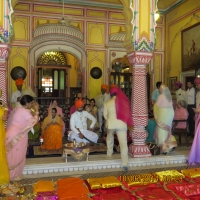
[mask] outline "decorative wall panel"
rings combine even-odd
[[[109,12],[109,16],[108,14],[109,18],[110,19],[123,20],[125,20],[125,17],[122,13],[118,12]]]
[[[56,6],[44,5],[34,4],[34,12],[45,13],[58,14],[62,15],[62,6],[60,5],[61,6]],[[76,8],[78,9],[71,7],[65,7],[64,12],[65,15],[69,15],[82,16],[84,15],[84,13],[83,9],[80,9]]]
[[[104,45],[105,43],[105,24],[101,23],[96,23],[88,22],[87,24],[88,34],[88,38],[87,42],[88,44],[99,45]]]
[[[30,11],[30,4],[28,3],[20,3],[22,2],[18,3],[15,7],[15,10],[18,11]]]
[[[19,40],[23,40],[28,41],[29,39],[29,17],[26,17],[16,16],[13,23],[14,29],[14,34],[15,32],[14,36],[16,41]]]
[[[86,16],[89,17],[93,17],[102,18],[106,19],[107,17],[107,12],[106,11],[92,10],[86,10]]]

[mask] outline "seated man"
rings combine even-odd
[[[77,110],[71,116],[70,121],[70,125],[71,131],[68,136],[69,140],[72,141],[75,139],[77,143],[84,142],[85,144],[88,143],[92,142],[97,143],[98,137],[98,135],[92,131],[97,121],[95,117],[86,111],[83,111],[84,105],[84,101],[81,99],[80,99],[76,101],[75,104]],[[89,128],[89,130],[87,130],[87,119],[90,119],[92,122]]]

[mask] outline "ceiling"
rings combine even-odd
[[[122,10],[123,8],[122,4],[120,0],[64,0],[65,2],[65,4],[71,4],[76,5],[89,6],[100,7],[118,9]],[[158,4],[157,4],[159,12],[163,14],[165,14],[181,4],[182,3],[186,1],[187,0],[158,0]],[[45,2],[43,1],[50,2],[56,2],[61,3],[64,1],[62,0],[28,0],[31,1],[40,1]],[[25,0],[21,0],[23,1]]]
[[[165,14],[173,9],[178,6],[185,1],[187,0],[158,0],[158,4],[157,5],[159,12]]]

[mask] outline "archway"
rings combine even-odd
[[[82,76],[82,94],[84,97],[87,93],[86,81],[84,81],[87,73],[86,70],[85,65],[86,67],[86,62],[85,51],[80,47],[72,43],[65,41],[46,41],[34,46],[30,51],[30,62],[29,79],[29,85],[31,85],[34,89],[36,92],[36,85],[34,81],[36,72],[37,61],[40,56],[46,52],[49,52],[56,51],[68,53],[76,57],[80,64],[80,69]]]

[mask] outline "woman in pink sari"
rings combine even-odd
[[[196,95],[196,109],[194,109],[195,115],[195,136],[192,145],[190,153],[188,159],[188,163],[191,164],[200,164],[200,122],[199,124],[200,120],[200,78],[196,78],[194,81],[195,84],[198,91]]]
[[[55,98],[54,101],[53,99],[48,109],[48,115],[51,115],[52,109],[52,108],[56,108],[57,112],[57,115],[62,118],[61,119],[65,118],[64,117],[62,110],[62,108],[58,106],[57,101]],[[65,124],[63,120],[62,121],[63,127],[62,132],[64,137],[65,131]]]
[[[6,146],[7,158],[10,176],[10,180],[20,180],[24,166],[25,166],[26,159],[26,155],[28,143],[28,133],[34,125],[38,122],[39,116],[38,117],[39,112],[38,111],[39,107],[38,104],[33,102],[33,97],[32,97],[28,95],[23,95],[20,101],[21,106],[15,108],[11,113],[9,117],[8,122],[6,133]],[[35,112],[35,113],[34,117],[30,110],[29,109],[34,108]]]
[[[177,104],[177,107],[174,113],[174,119],[177,120],[186,120],[188,119],[188,115],[189,115],[187,110],[186,108],[187,106],[185,101],[184,100],[180,100]],[[185,129],[187,125],[187,123],[185,122],[179,122],[176,126],[175,128],[181,129]]]

